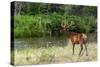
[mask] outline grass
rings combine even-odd
[[[80,49],[79,45],[76,45],[75,48],[75,55],[72,55],[72,46],[69,42],[68,46],[62,46],[64,47],[59,46],[55,46],[47,47],[48,48],[44,47],[36,48],[30,47],[22,49],[24,50],[20,50],[16,49],[14,52],[14,58],[15,60],[14,65],[20,65],[35,64],[46,64],[50,63],[48,64],[53,63],[63,63],[67,62],[65,63],[72,62],[79,62],[92,61],[96,61],[97,59],[97,44],[95,43],[89,43],[87,44],[88,48],[88,52],[89,54],[90,55],[86,56],[85,51],[85,49],[83,49],[82,55],[80,58],[78,55]]]

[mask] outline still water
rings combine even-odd
[[[34,48],[46,47],[57,46],[62,46],[62,47],[66,45],[67,45],[67,38],[61,37],[38,37],[36,38],[29,38],[19,39],[15,39],[14,42],[14,48],[16,49],[18,49],[31,48],[29,47]]]

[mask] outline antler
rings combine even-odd
[[[61,27],[67,27],[68,28],[72,26],[73,25],[73,21],[72,21],[69,23],[68,21],[66,22],[61,23]]]
[[[73,21],[69,22],[71,23],[68,23],[68,27],[71,27],[73,25]]]
[[[65,27],[63,28],[68,27],[69,27],[68,21],[66,22],[65,20],[62,24],[61,22],[61,27]]]

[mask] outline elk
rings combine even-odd
[[[73,48],[72,47],[73,54],[74,56],[74,49],[76,44],[80,46],[81,50],[80,48],[79,56],[80,56],[83,49],[83,46],[85,46],[86,54],[87,57],[88,55],[86,41],[87,43],[87,35],[85,33],[71,32],[69,30],[70,24],[69,26],[66,24],[61,24],[62,30],[61,31],[65,32],[68,36],[71,41]]]

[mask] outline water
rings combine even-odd
[[[67,43],[66,40],[67,42],[66,38],[62,37],[38,37],[36,38],[29,38],[19,39],[15,39],[14,44],[14,48],[17,49],[31,48],[36,48],[45,47],[45,48],[53,46],[62,46],[62,47],[68,44]]]

